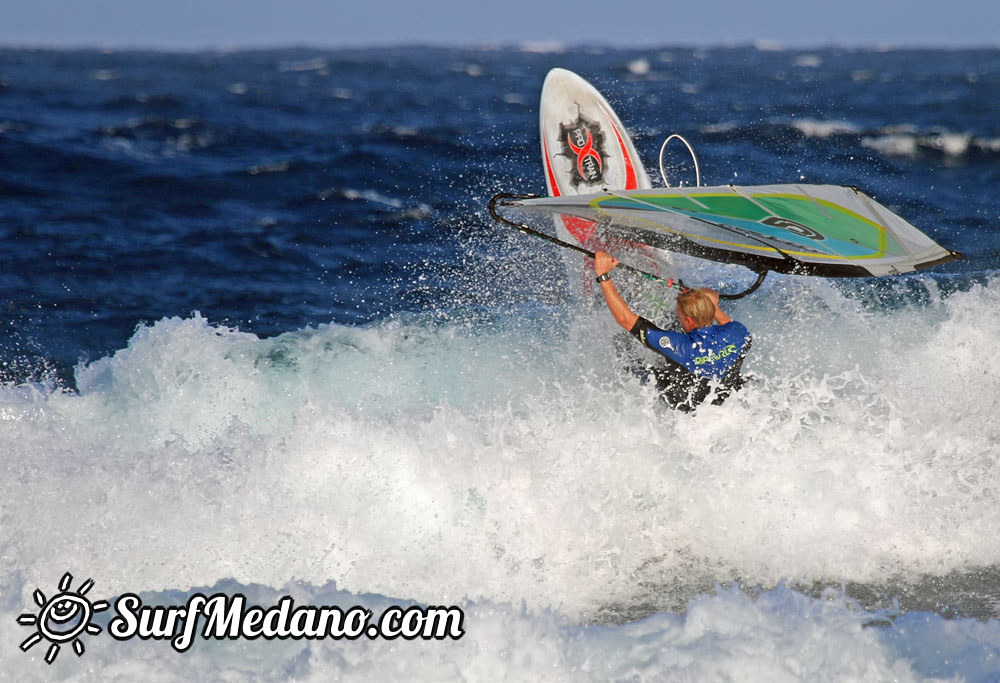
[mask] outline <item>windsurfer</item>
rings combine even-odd
[[[633,312],[621,296],[610,278],[610,273],[618,264],[618,260],[606,252],[598,251],[595,255],[595,271],[608,307],[617,322],[646,346],[662,355],[666,362],[661,366],[641,368],[637,374],[645,380],[654,379],[664,401],[673,407],[683,410],[692,410],[714,393],[713,404],[719,404],[734,390],[739,389],[743,382],[740,372],[743,361],[751,345],[751,336],[743,324],[730,318],[719,306],[719,292],[706,288],[685,291],[677,298],[677,315],[684,332],[665,331]]]

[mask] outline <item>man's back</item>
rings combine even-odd
[[[745,353],[751,338],[747,328],[741,323],[734,321],[721,325],[708,325],[694,329],[688,332],[665,331],[641,318],[633,332],[641,342],[697,376],[722,380]]]

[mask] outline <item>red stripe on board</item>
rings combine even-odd
[[[622,135],[615,124],[611,115],[607,110],[603,110],[616,135],[625,163],[626,175],[625,190],[637,189],[637,175],[632,161]]]
[[[561,214],[560,217],[568,232],[574,236],[582,245],[589,246],[596,229],[596,223],[587,219]]]
[[[557,197],[561,196],[552,168],[546,139],[543,134],[542,138],[544,153],[545,166],[552,194],[551,196]]]

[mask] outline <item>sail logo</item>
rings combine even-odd
[[[63,645],[70,643],[73,650],[78,656],[82,656],[86,649],[79,637],[84,634],[96,635],[101,634],[102,628],[90,621],[95,613],[108,609],[109,603],[103,600],[92,603],[86,596],[95,583],[92,579],[87,579],[75,592],[71,588],[73,576],[67,572],[62,578],[58,586],[59,592],[48,599],[40,589],[34,590],[33,599],[40,610],[37,614],[27,613],[20,615],[17,620],[18,625],[35,627],[35,631],[21,643],[20,649],[26,652],[43,640],[48,640],[50,646],[44,658],[45,662],[50,665],[55,661]]]
[[[814,240],[823,240],[824,236],[820,233],[809,227],[801,223],[789,219],[776,216],[769,216],[760,222],[765,225],[786,230],[794,234]]]
[[[568,125],[560,124],[560,137],[563,148],[563,154],[574,161],[571,174],[573,184],[577,186],[583,183],[594,184],[602,181],[604,172],[604,137],[599,124],[588,120],[580,116],[576,121]]]

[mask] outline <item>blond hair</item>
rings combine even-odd
[[[694,322],[696,327],[702,327],[711,324],[715,318],[715,307],[709,296],[698,290],[686,290],[677,297],[677,303],[679,311],[684,315],[691,318]]]

